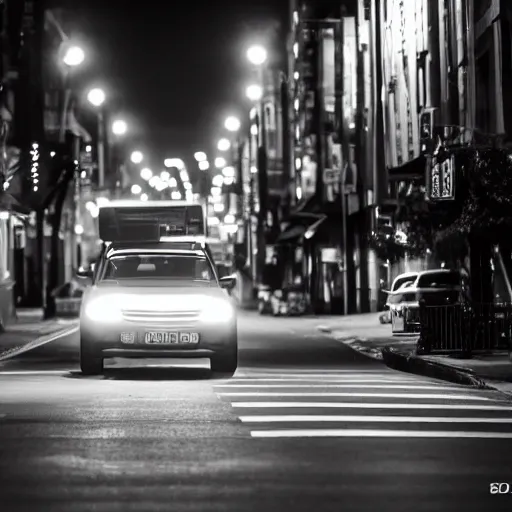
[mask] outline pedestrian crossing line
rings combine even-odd
[[[355,429],[351,430],[335,429],[296,429],[292,430],[273,430],[251,431],[250,436],[256,438],[326,438],[330,437],[351,438],[453,438],[508,439],[512,439],[512,432],[443,431],[390,430],[380,429]]]
[[[487,411],[512,411],[512,406],[499,405],[463,404],[439,404],[433,403],[429,404],[415,403],[369,403],[365,402],[359,403],[337,402],[231,402],[232,408],[251,409],[278,408],[280,409],[291,408],[299,409],[304,408],[320,408],[361,409],[404,409],[427,410],[464,410]]]
[[[344,388],[356,389],[361,388],[366,389],[370,387],[374,389],[400,389],[423,390],[441,390],[450,391],[459,390],[462,388],[453,386],[429,385],[392,384],[374,384],[370,386],[366,384],[284,384],[233,384],[232,383],[215,385],[215,388],[277,388]]]
[[[478,423],[501,424],[511,424],[511,418],[467,417],[432,417],[428,416],[424,417],[408,416],[376,416],[354,415],[260,415],[258,416],[240,416],[239,419],[244,423],[277,423],[300,422],[316,422],[361,423],[463,423],[467,424]]]
[[[262,397],[266,396],[271,397],[347,397],[370,398],[382,398],[417,399],[439,399],[488,401],[492,399],[480,396],[466,395],[434,394],[425,394],[385,393],[364,393],[354,392],[350,393],[336,392],[315,392],[311,393],[299,392],[228,392],[224,393],[216,393],[221,397]]]

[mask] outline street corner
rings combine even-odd
[[[51,342],[70,335],[78,331],[79,327],[79,320],[74,318],[72,319],[58,319],[25,325],[15,325],[8,329],[0,337],[0,362],[7,360]]]
[[[487,384],[484,380],[477,376],[473,371],[436,361],[431,360],[417,355],[412,351],[401,351],[393,347],[388,347],[383,348],[382,353],[384,363],[389,367],[407,373],[411,373],[458,384],[483,389],[495,389]]]

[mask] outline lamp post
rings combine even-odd
[[[88,102],[97,109],[98,117],[98,139],[97,143],[98,157],[98,185],[99,189],[104,189],[105,173],[105,147],[104,116],[102,107],[106,99],[106,93],[100,88],[92,88],[87,95]]]
[[[265,227],[267,212],[266,190],[268,186],[267,181],[266,129],[264,111],[264,80],[263,67],[267,61],[268,56],[267,51],[262,45],[254,45],[248,48],[246,55],[247,59],[258,71],[259,83],[248,87],[246,91],[248,98],[256,104],[256,112],[255,119],[257,148],[256,163],[258,178],[259,204],[259,211],[257,219],[257,240],[256,265],[251,262],[253,274],[253,282],[256,286],[261,278],[261,273],[266,261],[265,248],[266,243],[265,236]],[[254,197],[254,179],[251,179],[251,196]],[[251,237],[252,235],[252,221],[254,204],[252,200],[251,209]],[[253,130],[251,126],[249,141],[252,141]],[[251,254],[252,259],[255,256]]]

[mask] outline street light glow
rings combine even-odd
[[[159,176],[152,176],[149,181],[149,185],[154,188],[156,187],[157,183],[161,182]]]
[[[170,173],[167,171],[162,171],[160,175],[161,180],[166,181],[168,181],[170,177]]]
[[[140,151],[136,150],[131,153],[131,157],[130,158],[132,163],[136,164],[140,164],[143,160],[143,153]]]
[[[222,172],[225,177],[234,177],[235,175],[235,171],[234,167],[230,166],[226,167],[225,167]]]
[[[226,166],[226,162],[225,158],[221,157],[217,157],[215,160],[215,167],[219,169],[224,167]]]
[[[256,84],[252,84],[254,85],[249,85],[246,89],[246,95],[248,99],[254,102],[260,101],[261,100],[263,95],[263,91],[261,86]]]
[[[171,198],[174,200],[181,200],[182,197],[180,192],[178,191],[173,191],[171,195]]]
[[[187,172],[186,170],[182,170],[180,173],[180,177],[183,182],[187,182],[189,181],[189,177]]]
[[[173,177],[171,177],[169,181],[169,187],[176,187],[177,185],[177,180]]]
[[[89,92],[87,96],[88,101],[95,107],[99,107],[104,103],[106,99],[106,95],[104,91],[100,88],[94,88],[89,91]]]
[[[112,131],[114,135],[119,136],[126,134],[127,130],[127,123],[123,120],[115,120],[112,124]]]
[[[64,64],[70,67],[75,67],[81,65],[85,59],[85,54],[82,48],[78,46],[73,45],[73,46],[68,47],[64,55],[63,60]]]
[[[133,184],[135,185],[132,185],[131,190],[132,194],[137,195],[139,195],[142,191],[141,187],[137,184]]]
[[[247,51],[246,56],[250,63],[256,66],[259,66],[265,63],[267,59],[267,50],[263,46],[259,45],[252,45]]]
[[[227,224],[233,224],[235,223],[235,219],[234,215],[230,214],[227,214],[224,219],[224,223]]]
[[[148,195],[146,193],[142,193],[140,197],[140,200],[143,201],[148,201]]]
[[[213,197],[217,197],[221,195],[221,188],[217,187],[212,187],[211,190],[211,194]]]
[[[201,171],[205,171],[209,169],[210,165],[208,161],[204,160],[205,161],[200,161],[198,164],[199,168]]]
[[[241,124],[239,119],[234,116],[229,116],[225,121],[224,125],[227,130],[231,132],[237,132],[240,128]]]
[[[223,139],[220,139],[217,145],[217,149],[220,151],[228,151],[231,146],[231,145],[230,141],[226,138],[221,138]]]
[[[180,169],[180,170],[184,168],[185,166],[184,161],[179,158],[168,158],[164,160],[164,163],[165,167],[169,168],[173,168],[174,167]]]
[[[150,168],[143,168],[140,172],[140,177],[146,181],[148,181],[152,178],[153,174]]]
[[[207,156],[205,152],[199,151],[200,152],[196,152],[194,155],[195,160],[198,162],[206,161],[207,160]]]
[[[212,185],[216,187],[220,187],[223,185],[224,181],[223,176],[221,175],[217,175],[213,177],[212,181]]]

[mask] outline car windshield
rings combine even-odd
[[[417,285],[418,288],[448,288],[456,286],[459,286],[461,282],[461,278],[459,272],[435,272],[422,275],[419,277]]]
[[[206,258],[195,255],[159,255],[148,254],[146,255],[114,255],[108,259],[105,269],[101,280],[146,279],[192,280],[197,281],[215,281],[215,276]]]

